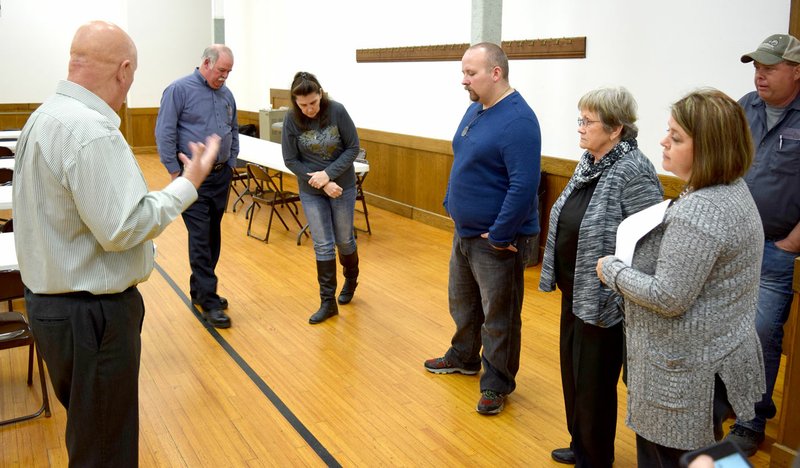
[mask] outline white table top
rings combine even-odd
[[[9,169],[14,170],[15,160],[14,158],[0,158],[0,169]]]
[[[18,264],[14,240],[14,232],[9,233],[0,233],[0,270],[14,270],[18,269]]]
[[[0,210],[8,210],[12,209],[12,186],[0,186]]]
[[[238,159],[263,166],[268,168],[286,173],[293,174],[289,168],[285,165],[281,149],[281,144],[270,141],[239,134],[239,152]],[[369,165],[359,162],[354,162],[355,173],[362,174],[369,171]]]
[[[17,141],[22,131],[17,130],[5,131],[0,131],[0,146],[8,147],[14,154],[16,151]],[[14,140],[8,140],[12,138]],[[2,141],[6,139],[8,141]]]
[[[12,153],[16,153],[17,140],[13,140],[11,141],[0,141],[0,146],[2,146],[6,147],[10,149]]]

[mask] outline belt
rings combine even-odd
[[[214,165],[212,168],[212,172],[218,172],[224,169],[227,165],[226,161],[222,163],[219,163]]]

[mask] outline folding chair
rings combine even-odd
[[[232,211],[235,212],[238,203],[244,203],[243,198],[246,195],[250,194],[249,185],[249,181],[246,166],[242,167],[236,167],[232,168],[232,176],[230,188],[237,196],[237,197],[232,206]],[[243,184],[242,192],[240,194],[237,184]]]
[[[25,317],[18,312],[10,311],[9,312],[0,312],[0,350],[8,349],[25,346],[29,346],[27,385],[32,386],[33,359],[35,344],[33,333]],[[1,271],[0,276],[0,301],[7,301],[11,310],[11,299],[24,296],[24,290],[19,271]],[[35,418],[44,413],[47,418],[51,416],[47,386],[42,359],[38,351],[36,354],[43,401],[41,407],[33,413],[26,415],[0,421],[0,426],[6,425]],[[4,382],[4,386],[9,384]]]
[[[304,228],[297,216],[299,212],[296,204],[300,202],[300,194],[282,189],[282,174],[270,175],[266,169],[258,165],[247,163],[247,169],[248,175],[253,186],[252,201],[245,216],[249,216],[247,235],[251,237],[259,238],[251,233],[251,228],[255,212],[255,206],[263,204],[270,207],[270,214],[265,239],[260,239],[267,243],[270,234],[273,215],[277,216],[288,232],[288,226],[276,208],[280,206],[289,206],[289,212],[301,229]]]
[[[6,186],[11,185],[13,177],[13,170],[4,168],[0,168],[0,186]],[[0,223],[6,222],[9,220],[6,218],[0,218]]]
[[[355,230],[361,230],[371,235],[371,229],[368,217],[368,211],[362,186],[364,181],[369,173],[369,172],[361,174],[356,173],[356,201],[361,201],[362,207],[367,229],[365,231],[356,227]],[[366,157],[366,151],[364,148],[360,148],[357,156],[356,161],[361,163],[368,164]]]

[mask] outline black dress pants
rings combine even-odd
[[[188,234],[189,258],[192,273],[190,279],[190,294],[192,299],[200,304],[205,310],[220,309],[220,301],[217,291],[218,280],[215,271],[220,256],[221,246],[221,220],[225,212],[232,175],[230,168],[226,165],[219,171],[211,172],[198,190],[198,198],[182,215]]]
[[[132,287],[118,294],[98,295],[79,293],[55,295],[38,295],[26,290],[26,310],[41,354],[47,365],[55,395],[67,410],[66,441],[70,467],[136,467],[138,463],[139,418],[138,409],[138,381],[141,347],[141,331],[144,315],[144,303],[136,287]]]
[[[682,455],[689,451],[665,446],[652,442],[637,434],[636,436],[637,458],[638,467],[671,468],[679,468]],[[719,375],[715,375],[715,383],[713,401],[713,410],[712,414],[715,436],[718,441],[722,433],[722,425],[728,417],[735,416],[727,396],[727,390],[725,385]],[[690,450],[698,449],[702,447],[697,447]]]
[[[570,293],[562,291],[562,310],[560,332],[560,353],[562,381],[568,429],[572,437],[571,447],[576,457],[576,467],[611,467],[614,459],[614,447],[617,419],[617,389],[623,358],[624,335],[622,322],[606,329],[586,323],[572,313],[572,298]]]

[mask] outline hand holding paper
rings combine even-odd
[[[615,256],[624,262],[626,265],[631,266],[633,254],[638,240],[660,224],[663,220],[667,208],[672,200],[668,199],[632,215],[621,222],[617,230]]]

